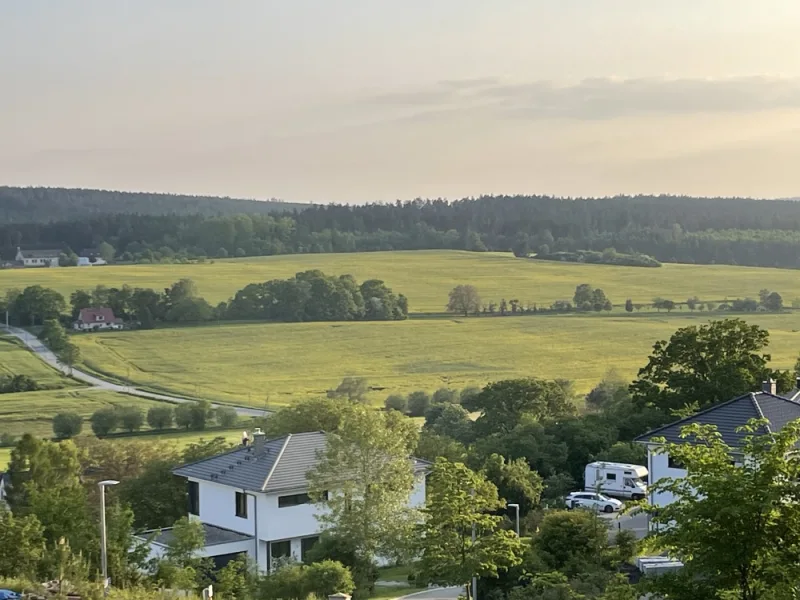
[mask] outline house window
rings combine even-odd
[[[272,559],[287,558],[291,556],[291,543],[289,539],[284,541],[276,542],[270,542],[270,555]]]
[[[315,546],[319,540],[319,536],[313,536],[315,537],[303,538],[301,541],[301,560],[305,562],[307,552],[311,550]]]
[[[198,482],[191,481],[187,481],[188,503],[188,512],[193,515],[199,515],[199,486]]]
[[[310,496],[306,492],[301,494],[297,494],[284,496],[279,496],[278,503],[279,508],[291,507],[311,503],[313,502]],[[323,492],[323,502],[328,500],[328,491]]]
[[[616,474],[612,473],[607,473],[606,476],[606,480],[612,481],[616,481],[617,477]]]
[[[104,321],[104,316],[102,315],[96,315],[96,320],[99,321]]]
[[[237,517],[242,518],[247,518],[247,508],[248,510],[247,495],[242,492],[235,492],[235,512]]]
[[[674,458],[670,455],[668,458],[668,467],[671,469],[676,469],[685,470],[685,465],[678,460]]]

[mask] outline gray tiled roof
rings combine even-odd
[[[764,392],[748,393],[729,401],[717,405],[688,417],[656,429],[636,438],[637,442],[648,442],[655,437],[662,437],[671,443],[687,442],[692,440],[680,438],[681,429],[686,426],[695,423],[716,425],[726,444],[730,446],[738,446],[747,433],[735,431],[750,420],[764,418],[769,421],[769,431],[778,431],[790,421],[800,418],[800,403],[783,397]]]
[[[205,523],[202,523],[204,531],[204,546],[206,547],[223,544],[251,540],[254,538],[250,535],[244,534]],[[152,542],[164,546],[168,546],[174,537],[172,528],[168,528],[158,531]],[[157,532],[153,531],[147,531],[135,536],[140,539],[148,539],[149,535]]]
[[[305,489],[307,484],[306,474],[317,464],[317,454],[325,450],[326,444],[326,435],[323,431],[292,434],[265,442],[263,451],[259,454],[253,446],[238,448],[229,452],[179,467],[173,471],[175,475],[212,482],[252,491],[272,492]],[[427,468],[430,464],[419,459],[414,459],[415,470]]]

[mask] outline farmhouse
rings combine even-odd
[[[116,318],[111,308],[85,308],[80,311],[78,318],[73,324],[73,329],[77,331],[90,331],[112,329],[118,330],[123,328],[123,324],[122,319]]]
[[[20,263],[25,267],[59,267],[59,259],[61,252],[60,250],[30,250],[22,251],[18,246],[15,260]]]
[[[670,443],[692,443],[690,439],[680,438],[681,431],[685,426],[696,423],[715,425],[727,445],[736,448],[747,434],[736,430],[754,419],[766,419],[769,423],[764,433],[779,431],[786,423],[800,418],[800,377],[794,390],[785,396],[778,395],[775,381],[771,380],[763,382],[761,391],[747,394],[719,404],[688,417],[646,433],[635,440],[646,445],[648,452],[648,468],[651,485],[663,478],[679,478],[687,476],[686,470],[665,452],[659,452],[661,444],[652,442],[652,438],[663,438]],[[672,494],[665,492],[657,494],[650,492],[650,503],[657,506],[665,506],[674,500]],[[745,456],[733,454],[731,460],[741,463]]]
[[[255,561],[261,571],[268,572],[277,560],[291,558],[301,561],[310,548],[318,541],[321,530],[315,515],[324,510],[323,506],[312,504],[306,475],[317,464],[318,456],[326,447],[326,434],[322,432],[297,433],[268,441],[259,429],[253,433],[253,443],[226,453],[176,468],[173,473],[187,480],[190,518],[198,519],[205,529],[205,546],[199,554],[213,559],[218,568],[241,554],[246,554]],[[425,503],[425,477],[430,463],[412,458],[415,475],[415,486],[409,501],[409,506],[420,507]],[[170,528],[159,531],[150,543],[151,557],[159,557],[165,553],[172,535]],[[139,537],[146,540],[154,532],[146,532]]]

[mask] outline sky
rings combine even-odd
[[[95,188],[282,199],[290,201],[355,203],[424,197],[458,198],[486,194],[541,194],[587,196],[646,193],[771,197],[800,197],[800,3],[796,0],[491,0],[70,0],[0,0],[0,184]]]

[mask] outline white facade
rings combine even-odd
[[[96,322],[87,322],[77,321],[73,323],[73,330],[78,331],[112,330],[120,330],[124,327],[121,323],[100,321]]]
[[[674,495],[668,492],[658,492],[652,491],[652,486],[661,479],[668,478],[673,478],[673,479],[686,477],[687,471],[672,462],[672,467],[668,453],[656,451],[661,446],[649,444],[648,447],[648,470],[650,474],[649,484],[651,490],[649,494],[649,500],[652,505],[662,507],[674,502]]]

